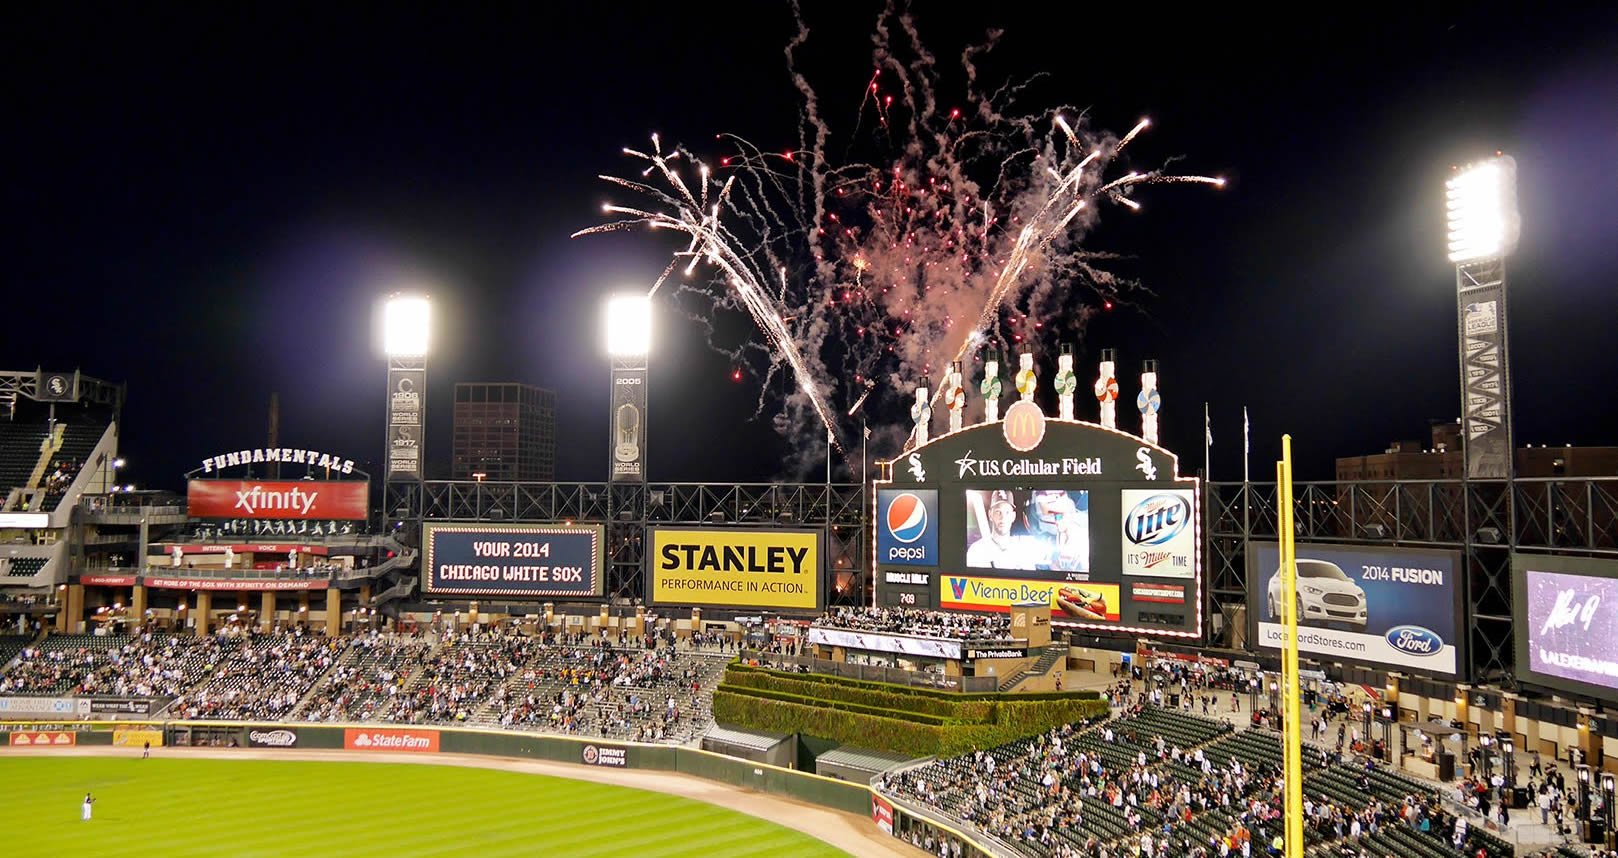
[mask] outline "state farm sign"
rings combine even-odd
[[[250,519],[356,520],[368,519],[368,483],[361,481],[263,481],[191,480],[188,485],[188,514],[195,518]]]
[[[434,752],[439,751],[439,735],[437,731],[429,730],[385,729],[349,729],[344,730],[344,748],[348,750],[381,751]]]

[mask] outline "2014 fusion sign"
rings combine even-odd
[[[1340,661],[1351,661],[1454,677],[1460,669],[1460,585],[1456,552],[1362,546],[1297,545],[1297,549],[1297,600],[1300,652]],[[1280,649],[1284,633],[1280,611],[1284,601],[1278,548],[1274,543],[1254,544],[1249,563],[1250,606],[1257,621],[1257,643],[1266,649]]]
[[[424,591],[433,593],[502,595],[521,597],[599,597],[603,592],[604,534],[602,525],[501,525],[445,523],[424,525]]]
[[[821,540],[819,531],[707,528],[696,530],[653,528],[649,540],[651,604],[712,605],[814,611],[820,608]]]
[[[1520,679],[1558,689],[1608,698],[1618,686],[1618,636],[1611,632],[1618,624],[1618,563],[1584,558],[1518,555],[1513,558],[1517,674]]]
[[[188,484],[188,514],[195,518],[228,519],[362,520],[368,518],[368,483],[363,481],[319,481],[191,480]]]

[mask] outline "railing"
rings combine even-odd
[[[972,677],[950,676],[921,671],[914,671],[875,665],[867,665],[748,650],[742,652],[743,659],[755,659],[764,665],[789,670],[801,667],[812,673],[907,686],[976,693],[997,691],[999,686],[999,677]]]

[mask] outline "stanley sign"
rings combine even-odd
[[[657,605],[706,605],[812,611],[820,609],[821,541],[819,531],[744,529],[686,529],[652,528],[650,538],[651,603]]]

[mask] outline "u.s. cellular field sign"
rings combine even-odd
[[[1203,599],[1201,495],[1197,479],[1179,475],[1177,457],[1169,450],[1136,436],[1090,423],[1044,416],[1032,402],[1017,402],[1002,419],[936,437],[893,460],[873,491],[873,563],[879,605],[997,613],[1031,602],[1050,604],[1054,624],[1100,631],[1191,638],[1201,636]]]
[[[532,597],[590,598],[602,596],[605,543],[602,525],[493,525],[481,523],[432,523],[424,526],[423,591],[430,593]]]
[[[701,605],[811,611],[821,609],[822,533],[814,530],[719,528],[684,529],[650,528],[648,559],[651,604],[657,605]]]

